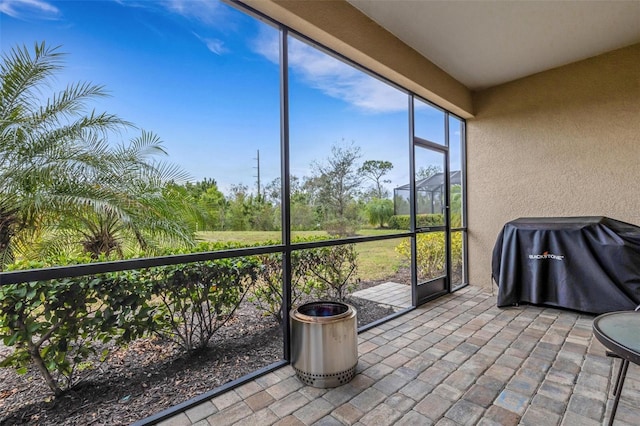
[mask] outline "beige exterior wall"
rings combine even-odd
[[[605,216],[640,225],[640,44],[479,92],[474,95],[475,118],[467,121],[468,162],[469,271],[471,284],[491,287],[490,270],[491,254],[496,238],[504,223],[519,217],[572,216]]]

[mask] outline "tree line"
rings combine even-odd
[[[352,233],[368,221],[373,226],[383,226],[393,213],[393,203],[389,198],[389,192],[383,185],[389,182],[384,176],[394,167],[390,161],[368,160],[359,165],[362,150],[353,143],[346,145],[334,145],[328,158],[324,161],[316,161],[311,166],[311,175],[303,177],[291,176],[289,184],[290,190],[290,225],[293,230],[325,230],[335,234],[345,234]],[[277,178],[265,185],[258,195],[252,193],[246,185],[233,185],[227,195],[222,192],[213,178],[207,178],[201,181],[179,184],[171,183],[174,190],[182,193],[201,213],[193,227],[205,231],[229,230],[238,231],[272,231],[281,229],[281,179]]]

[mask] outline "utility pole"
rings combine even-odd
[[[257,158],[256,156],[257,165],[256,170],[257,168],[257,195],[258,199],[261,199],[261,190],[260,171],[260,159],[259,150],[257,150]]]

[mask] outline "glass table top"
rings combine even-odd
[[[596,318],[593,325],[595,330],[618,344],[640,356],[640,312],[628,311],[630,312],[615,312],[602,315]]]

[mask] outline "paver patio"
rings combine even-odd
[[[334,389],[320,389],[302,385],[290,366],[279,369],[163,421],[161,425],[352,425],[535,425],[600,425],[608,419],[612,404],[611,381],[613,359],[605,356],[605,349],[592,335],[592,316],[551,308],[524,306],[505,309],[497,308],[495,297],[479,288],[469,287],[443,297],[359,335],[359,353],[358,374],[350,383]],[[616,417],[616,425],[638,425],[640,421],[640,367],[631,364]],[[620,361],[615,361],[615,372]]]
[[[405,308],[411,307],[412,303],[411,298],[411,287],[407,285],[393,282],[386,282],[376,286],[354,292],[352,296],[373,301],[375,302],[393,307],[396,311]]]

